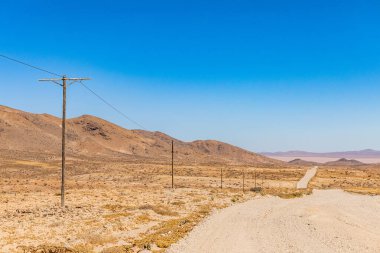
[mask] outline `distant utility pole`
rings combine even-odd
[[[55,83],[59,85],[63,88],[63,94],[62,115],[62,158],[61,179],[61,205],[62,209],[65,205],[64,203],[65,189],[65,179],[66,155],[65,151],[66,139],[66,133],[65,135],[66,129],[66,97],[67,81],[72,82],[67,85],[70,85],[76,82],[82,82],[80,81],[91,80],[88,78],[67,78],[65,75],[61,77],[63,78],[45,79],[41,79],[38,81],[47,81]]]
[[[254,173],[254,178],[255,184],[255,188],[257,188],[256,182],[257,176],[257,172],[255,168]]]
[[[242,184],[243,182],[242,186],[243,194],[245,191],[245,170],[243,167],[243,180]]]
[[[223,187],[223,167],[221,167],[220,171],[220,175],[221,179],[220,186],[221,190]]]
[[[172,157],[171,161],[172,160],[171,164],[171,168],[172,184],[172,189],[174,189],[174,141],[172,140],[172,149],[171,153],[172,155],[171,159]]]

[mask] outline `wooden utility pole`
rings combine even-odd
[[[256,183],[257,175],[256,168],[254,172],[255,188],[257,187]]]
[[[61,150],[62,154],[61,169],[61,207],[64,207],[65,183],[65,171],[66,163],[65,165],[66,157],[65,149],[66,141],[66,114],[66,90],[67,86],[66,82],[66,78],[65,75],[62,79],[63,95],[62,114],[62,141],[61,146],[62,144]]]
[[[243,185],[242,183],[243,194],[245,191],[245,170],[243,167],[243,183],[242,181]]]
[[[220,171],[220,175],[221,179],[220,186],[221,190],[223,187],[223,167],[221,167]]]
[[[172,184],[172,189],[174,189],[174,142],[172,139],[172,152],[171,150],[172,157],[171,168]]]
[[[86,80],[91,80],[88,78],[67,78],[65,75],[61,77],[63,78],[55,79],[41,79],[38,81],[47,81],[55,83],[59,85],[63,88],[63,93],[62,114],[62,134],[61,153],[62,157],[61,168],[61,207],[64,208],[65,206],[65,180],[66,158],[66,151],[65,153],[66,147],[66,97],[67,81],[71,81],[70,85],[76,82],[80,82]],[[62,83],[59,82],[62,81]]]

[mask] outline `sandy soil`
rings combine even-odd
[[[319,189],[339,188],[364,194],[380,194],[380,168],[375,166],[361,166],[356,168],[320,166],[316,175],[310,182],[307,189],[296,189],[297,183],[309,168],[300,166],[268,168],[256,168],[248,166],[223,166],[223,189],[220,189],[220,177],[221,167],[216,165],[175,165],[175,190],[171,189],[170,165],[144,162],[136,163],[113,160],[105,161],[98,159],[86,160],[79,157],[68,159],[66,180],[67,186],[66,203],[67,207],[63,210],[59,208],[60,159],[24,153],[13,156],[0,154],[0,252],[19,252],[23,253],[50,252],[111,253],[128,251],[137,252],[147,245],[154,253],[161,252],[187,234],[213,210],[230,206],[264,195],[275,195],[284,198],[295,198],[310,193],[310,188]],[[242,190],[243,171],[245,175],[245,194]],[[366,211],[358,210],[357,215],[368,216]],[[278,198],[273,198],[273,202],[290,203]],[[63,251],[71,248],[76,251]],[[293,208],[285,205],[287,209]],[[273,204],[274,209],[278,204]]]
[[[223,189],[220,189],[220,167],[204,165],[189,165],[183,166],[175,165],[175,190],[171,190],[170,166],[165,164],[129,163],[113,161],[84,160],[70,158],[67,163],[66,186],[66,208],[62,210],[59,206],[60,194],[60,159],[19,160],[0,156],[0,253],[25,252],[29,253],[42,252],[66,252],[57,250],[47,251],[47,247],[62,247],[75,250],[81,253],[125,252],[124,248],[136,245],[134,253],[149,243],[151,248],[156,248],[156,252],[162,251],[174,242],[181,238],[213,209],[221,208],[250,199],[259,194],[248,190],[257,184],[270,194],[286,192],[293,194],[297,181],[302,177],[306,170],[302,168],[273,168],[227,167],[223,168]],[[245,195],[242,190],[242,174],[245,170]],[[38,251],[39,247],[43,247],[44,251]],[[24,247],[29,248],[24,252]]]
[[[316,176],[309,183],[308,187],[316,189],[342,189],[346,191],[359,193],[364,194],[376,195],[380,195],[380,169],[378,165],[367,165],[363,166],[350,167],[344,166],[319,166]]]
[[[338,190],[315,190],[313,194],[302,198],[284,200],[277,197],[263,197],[230,207],[215,213],[194,229],[187,237],[171,247],[167,252],[172,253],[177,253],[227,252],[232,253],[237,252],[241,253],[246,252],[333,252],[380,252],[380,221],[379,217],[380,209],[380,196],[367,196],[348,193]]]
[[[297,189],[303,189],[307,188],[310,180],[316,175],[318,168],[318,166],[313,166],[315,167],[310,168],[306,173],[302,179],[297,183]]]

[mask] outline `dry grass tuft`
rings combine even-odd
[[[103,245],[109,243],[115,242],[116,240],[116,238],[115,237],[111,235],[107,235],[94,232],[93,233],[89,232],[88,233],[80,235],[78,236],[84,239],[83,240],[88,244],[91,245]]]
[[[108,219],[106,220],[110,220],[114,219],[127,217],[131,215],[131,213],[127,212],[123,212],[119,213],[116,213],[104,215],[103,218]]]
[[[170,210],[167,206],[159,205],[154,206],[147,204],[139,207],[140,210],[151,210],[160,215],[167,216],[178,216],[178,213]]]
[[[76,250],[59,246],[54,246],[44,245],[40,245],[42,246],[34,247],[27,247],[23,246],[19,247],[20,251],[21,249],[23,253],[83,253]]]
[[[173,201],[171,204],[173,205],[180,206],[187,204],[183,201]]]
[[[302,197],[305,195],[309,195],[312,193],[312,189],[308,188],[309,189],[302,189],[282,188],[270,188],[268,189],[266,188],[261,191],[262,196],[263,195],[270,195],[277,196],[284,199],[289,199]]]
[[[148,214],[144,213],[145,214],[142,214],[136,217],[135,220],[136,224],[142,224],[147,223],[153,220]]]
[[[102,252],[100,253],[132,253],[133,251],[130,246],[116,246],[102,250]]]
[[[176,242],[180,239],[184,237],[187,233],[191,231],[195,225],[199,223],[204,217],[210,213],[211,209],[209,206],[203,206],[195,213],[187,216],[183,218],[175,219],[162,223],[153,228],[154,232],[135,242],[137,246],[143,247],[146,245],[154,244],[161,248],[168,248],[172,244]]]
[[[133,210],[136,208],[134,207],[128,206],[117,204],[107,204],[101,207],[105,208],[103,209],[109,210],[114,212],[122,210]]]
[[[355,193],[366,195],[380,195],[380,188],[374,188],[356,187],[351,187],[353,188],[348,188],[344,189],[345,191]]]
[[[78,244],[73,247],[73,250],[77,251],[75,252],[86,253],[91,253],[95,252],[93,250],[93,246],[88,244]]]

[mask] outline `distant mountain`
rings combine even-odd
[[[353,159],[348,159],[342,158],[336,161],[326,162],[325,165],[336,166],[352,166],[363,165],[365,164],[361,162]]]
[[[167,162],[171,155],[171,142],[174,140],[176,162],[180,161],[190,163],[210,163],[259,165],[264,164],[277,164],[282,162],[257,154],[229,144],[213,140],[201,140],[190,142],[184,142],[173,138],[163,133],[140,130],[132,130],[126,129],[94,116],[85,115],[67,120],[67,155],[81,155],[89,157],[103,157],[139,160],[163,161]],[[14,152],[55,154],[59,156],[61,147],[61,120],[51,115],[45,114],[33,114],[0,105],[0,152]]]
[[[355,159],[366,158],[380,158],[380,151],[375,150],[371,149],[363,149],[365,150],[355,151],[331,152],[325,153],[310,152],[302,151],[298,151],[276,152],[265,152],[260,154],[270,157],[301,157],[299,158],[306,157],[318,157],[339,158]]]
[[[304,166],[313,166],[320,165],[320,163],[309,161],[304,160],[300,159],[295,159],[288,162],[288,163],[293,165]]]

